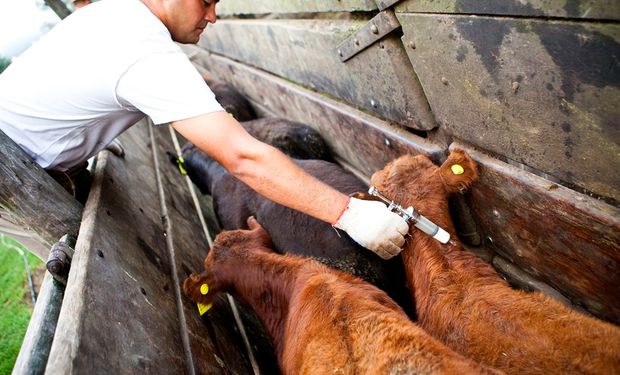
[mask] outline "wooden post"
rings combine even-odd
[[[22,230],[28,232],[35,242],[48,245],[39,247],[30,250],[41,259],[45,261],[52,245],[66,234],[76,237],[79,229],[83,206],[70,195],[40,167],[18,146],[0,130],[0,220],[21,226]]]
[[[53,278],[47,271],[22,345],[12,372],[14,375],[29,374],[44,374],[55,333],[65,290],[65,286]],[[75,247],[75,239],[65,235],[60,241],[71,247]]]

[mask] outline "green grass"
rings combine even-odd
[[[31,254],[20,244],[6,236],[0,234],[0,351],[0,375],[10,374],[13,367],[20,348],[32,313],[31,308],[26,302],[24,298],[30,298],[30,293],[26,276],[26,271],[22,256],[17,251],[13,250],[12,245],[22,249],[27,255],[31,270],[42,265],[41,260]]]

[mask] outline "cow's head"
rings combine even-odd
[[[448,203],[448,196],[455,192],[461,192],[468,188],[479,176],[476,164],[466,152],[457,149],[453,151],[441,166],[437,166],[424,155],[406,155],[398,158],[389,163],[381,170],[375,173],[371,178],[371,183],[384,195],[405,207],[412,206],[425,216],[434,221],[438,220],[437,224],[449,222]]]
[[[247,221],[250,230],[242,230],[222,231],[215,239],[213,245],[204,261],[204,270],[200,275],[192,274],[184,281],[183,288],[185,295],[198,304],[201,315],[209,309],[218,293],[230,286],[229,277],[236,272],[242,272],[244,259],[251,251],[258,251],[273,252],[273,245],[270,236],[257,221],[254,217],[249,217]]]

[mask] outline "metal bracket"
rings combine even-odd
[[[401,1],[402,0],[375,0],[376,3],[380,11],[382,11],[386,9],[391,7],[397,3]]]
[[[388,9],[382,11],[374,17],[366,24],[337,47],[337,52],[342,62],[345,62],[401,26],[393,11]]]

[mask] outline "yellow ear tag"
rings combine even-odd
[[[209,310],[212,306],[212,304],[208,304],[206,305],[201,303],[197,303],[198,309],[201,316]],[[208,293],[209,289],[208,285],[206,283],[201,285],[200,290],[200,291],[202,295],[206,295]]]
[[[185,168],[184,167],[184,159],[183,157],[179,155],[177,161],[177,165],[182,175],[187,175],[187,172]]]
[[[205,314],[212,306],[212,304],[208,304],[206,305],[201,303],[197,303],[198,309],[201,316]]]
[[[202,284],[200,288],[200,291],[202,295],[206,295],[208,293],[209,289],[207,284]]]
[[[452,174],[459,175],[464,173],[464,169],[461,165],[457,164],[453,164],[451,167]]]

